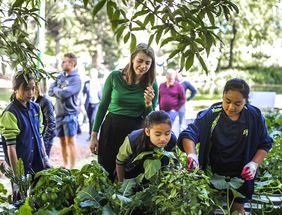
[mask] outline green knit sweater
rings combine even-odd
[[[144,91],[144,87],[140,84],[136,84],[128,85],[124,79],[122,75],[122,71],[119,70],[111,72],[111,73],[106,80],[103,90],[102,100],[101,101],[98,109],[93,128],[93,131],[98,132],[105,115],[107,111],[112,112],[110,113],[126,116],[134,117],[138,117],[142,115],[146,115],[150,112],[154,110],[157,104],[158,98],[158,87],[156,82],[153,83],[153,87],[155,94],[155,96],[153,100],[153,104],[151,108],[145,108]]]

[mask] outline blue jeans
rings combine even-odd
[[[180,128],[183,123],[183,120],[185,120],[185,112],[186,114],[185,104],[179,109],[178,114],[179,118],[179,122]]]
[[[174,123],[174,121],[177,116],[179,112],[174,110],[170,110],[170,111],[165,112],[168,113],[169,116],[172,124]]]
[[[86,111],[87,112],[87,116],[89,121],[89,135],[91,135],[92,130],[94,121],[96,116],[97,111],[99,106],[99,103],[95,104],[89,104]]]

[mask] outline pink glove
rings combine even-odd
[[[190,153],[189,155],[188,153],[187,160],[187,168],[186,166],[187,171],[190,171],[192,169],[199,168],[199,164],[197,155],[194,153]]]
[[[248,181],[249,180],[250,180],[254,179],[258,166],[258,164],[252,161],[250,162],[244,166],[244,167],[241,173],[242,178]]]

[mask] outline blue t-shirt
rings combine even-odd
[[[243,166],[245,146],[247,142],[245,132],[247,128],[246,117],[246,113],[245,109],[243,109],[238,120],[237,121],[233,121],[228,117],[224,111],[222,113],[214,130],[211,138],[212,144],[210,155],[210,160],[212,171],[222,175],[237,176],[241,173]]]

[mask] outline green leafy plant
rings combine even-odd
[[[59,210],[64,209],[62,208],[70,207],[74,202],[75,195],[76,189],[75,177],[71,173],[71,171],[61,167],[59,168],[53,168],[47,169],[37,173],[35,176],[35,180],[39,180],[31,190],[30,195],[30,205],[35,209],[42,208],[48,210],[54,209]]]
[[[0,183],[0,203],[3,203],[7,201],[7,196],[6,198],[7,191],[4,186],[4,185]]]
[[[100,213],[104,210],[111,210],[111,206],[109,206],[109,202],[116,190],[116,186],[108,179],[108,175],[106,171],[99,165],[97,161],[93,160],[90,164],[83,166],[81,170],[76,170],[72,173],[75,177],[77,186],[76,194],[77,193],[76,197],[74,200],[75,204],[74,205],[74,210],[76,214],[83,214]]]
[[[25,200],[28,194],[28,192],[32,182],[32,176],[29,174],[25,174],[25,171],[22,159],[17,160],[16,169],[15,175],[13,172],[11,168],[5,168],[5,167],[2,163],[0,166],[0,170],[10,181],[12,183],[17,185],[19,190],[18,193],[20,199],[16,202],[13,202],[13,203],[17,205],[21,205]],[[11,204],[12,202],[12,195],[8,196],[8,200]]]
[[[233,205],[235,198],[240,197],[240,198],[244,198],[244,196],[235,189],[238,189],[244,182],[244,180],[234,177],[235,178],[231,178],[215,174],[211,177],[211,182],[212,184],[216,189],[225,191],[226,189],[226,197],[227,211],[228,215],[231,214],[231,206]],[[233,199],[230,199],[230,191],[231,191],[233,195]],[[226,213],[223,210],[224,214]]]

